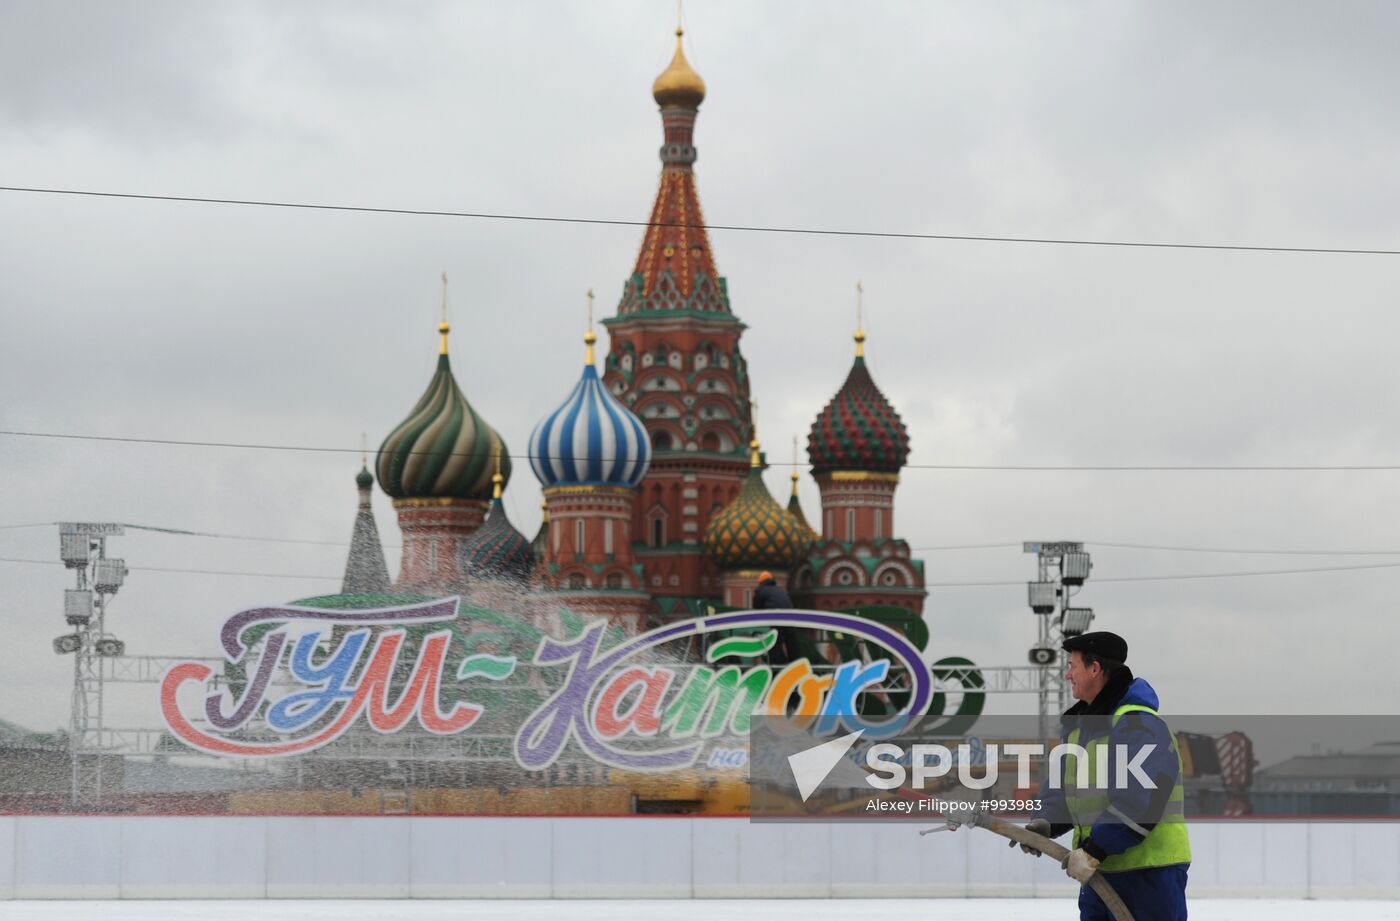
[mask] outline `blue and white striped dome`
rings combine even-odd
[[[545,487],[560,485],[608,485],[636,487],[645,475],[651,458],[651,447],[643,423],[603,387],[592,362],[585,366],[581,379],[562,405],[538,423],[529,440],[530,460],[536,476]]]

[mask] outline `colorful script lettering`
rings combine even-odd
[[[332,610],[291,606],[250,609],[234,615],[222,626],[221,643],[229,664],[238,664],[250,650],[242,640],[244,630],[258,623],[278,624],[263,639],[262,654],[240,697],[227,702],[232,693],[213,691],[204,698],[204,716],[213,731],[204,731],[181,712],[176,697],[188,681],[208,689],[214,670],[200,662],[176,663],[163,676],[160,693],[161,712],[169,729],[186,744],[208,753],[241,756],[276,756],[302,753],[324,746],[344,734],[362,713],[375,731],[386,734],[398,731],[415,717],[422,728],[438,736],[459,733],[469,727],[483,714],[482,706],[461,700],[442,713],[439,696],[452,630],[428,632],[419,645],[407,681],[394,703],[389,702],[390,686],[407,633],[405,625],[449,622],[457,618],[458,597],[403,607],[363,610]],[[282,737],[277,741],[251,741],[228,736],[246,728],[263,707],[292,629],[300,623],[303,632],[285,656],[285,668],[294,682],[307,687],[269,703],[264,718],[268,728]],[[478,655],[463,660],[457,676],[480,675],[497,681],[514,672],[515,658]],[[325,643],[331,626],[349,627],[317,663],[314,653]]]
[[[540,770],[556,762],[571,739],[597,762],[637,770],[667,770],[693,766],[705,744],[719,736],[747,735],[753,716],[782,716],[821,735],[861,728],[873,739],[893,734],[910,718],[925,714],[934,698],[932,676],[918,649],[897,631],[856,615],[790,610],[726,613],[668,624],[602,650],[606,621],[596,621],[571,640],[542,639],[532,660],[535,667],[567,667],[556,691],[521,724],[515,738],[515,760],[526,770]],[[413,720],[430,734],[449,735],[467,730],[483,715],[483,706],[458,699],[443,713],[440,694],[449,681],[481,677],[498,682],[516,672],[516,658],[482,653],[463,657],[455,675],[444,675],[454,632],[444,628],[423,635],[408,663],[399,663],[410,625],[444,624],[457,618],[458,597],[406,606],[368,610],[334,610],[293,606],[256,608],[235,614],[221,627],[221,645],[230,666],[249,660],[247,682],[237,693],[205,662],[178,662],[163,675],[159,701],[167,727],[190,747],[213,754],[252,757],[286,756],[311,751],[340,738],[361,716],[378,734],[396,733]],[[764,661],[735,665],[767,655],[782,628],[826,631],[862,639],[889,653],[889,658],[851,659],[819,674],[805,657],[777,668]],[[711,643],[705,664],[668,665],[645,653],[667,644],[721,631],[750,631]],[[860,715],[860,697],[870,693],[889,695],[885,684],[897,667],[909,678],[896,694],[906,701],[899,712],[876,722]],[[204,690],[202,719],[192,719],[181,710],[178,697],[188,684]],[[266,624],[259,657],[250,656],[245,630]],[[279,688],[291,683],[296,689],[273,699],[274,676]],[[391,686],[401,689],[391,704]]]
[[[650,631],[606,651],[599,651],[605,624],[593,624],[572,641],[542,640],[533,660],[536,665],[569,665],[562,687],[526,720],[516,736],[515,757],[520,766],[537,771],[555,762],[571,738],[596,761],[632,770],[669,770],[693,765],[707,739],[725,733],[746,734],[753,715],[784,715],[812,725],[817,735],[862,728],[873,738],[891,734],[928,709],[933,691],[931,675],[917,648],[899,632],[855,615],[791,610],[728,613],[674,623]],[[678,683],[678,668],[628,662],[649,649],[701,634],[745,628],[812,628],[866,639],[889,651],[909,675],[909,702],[900,713],[879,723],[868,722],[857,713],[857,696],[888,677],[892,660],[845,661],[829,675],[818,676],[807,659],[798,659],[775,673],[770,665],[693,668],[684,683]],[[712,663],[725,656],[751,657],[763,654],[774,644],[775,631],[756,636],[729,638],[713,645],[707,658]],[[637,740],[658,740],[651,747]]]

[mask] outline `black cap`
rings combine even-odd
[[[1066,638],[1062,645],[1062,649],[1069,652],[1076,651],[1090,653],[1114,663],[1121,664],[1126,662],[1128,647],[1126,641],[1121,637],[1111,632],[1099,631]]]

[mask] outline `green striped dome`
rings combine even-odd
[[[451,371],[448,355],[441,354],[431,383],[408,417],[387,436],[379,449],[376,462],[377,477],[385,493],[396,499],[471,499],[489,501],[492,497],[496,456],[501,457],[501,472],[508,481],[511,471],[508,452],[501,436],[478,415],[461,391]]]

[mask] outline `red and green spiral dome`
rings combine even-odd
[[[876,385],[866,366],[864,357],[858,354],[845,382],[814,422],[810,431],[808,447],[809,459],[816,474],[837,470],[849,470],[897,473],[906,463],[909,451],[908,432],[900,416]]]

